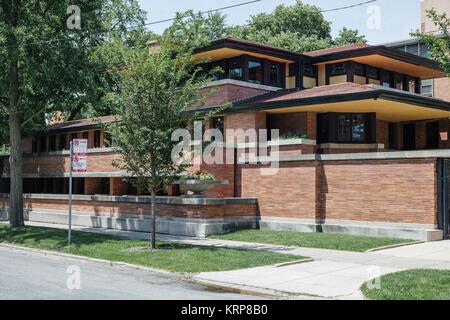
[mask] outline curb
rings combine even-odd
[[[304,258],[306,259],[294,260],[296,261],[291,261],[280,263],[273,265],[276,268],[278,268],[293,265],[305,263],[314,261],[314,259],[310,258]]]
[[[271,289],[242,285],[231,283],[225,283],[217,281],[201,279],[196,279],[195,277],[190,280],[195,283],[212,289],[213,290],[221,290],[225,292],[229,292],[241,294],[259,296],[266,297],[274,299],[284,299],[300,297],[311,300],[312,299],[319,299],[332,300],[334,297],[325,297],[314,295],[287,292]]]
[[[140,270],[153,272],[161,274],[179,276],[183,274],[177,273],[168,271],[161,269],[147,267],[128,263],[119,261],[112,261],[103,259],[93,258],[71,254],[65,253],[56,252],[56,251],[43,250],[32,248],[15,245],[10,244],[0,243],[0,247],[15,249],[36,253],[45,256],[51,256],[67,258],[76,260],[106,264],[110,266],[118,266],[136,269]]]
[[[367,253],[374,252],[384,250],[395,248],[412,245],[417,244],[425,243],[427,241],[422,241],[418,240],[420,241],[415,241],[403,243],[395,244],[390,245],[381,247],[373,248],[366,251],[364,252]]]

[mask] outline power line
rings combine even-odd
[[[254,0],[227,6],[200,12],[201,15],[230,9],[247,5],[259,2],[263,0]],[[322,13],[337,11],[348,9],[360,6],[371,3],[377,2],[379,0],[371,0],[352,5],[319,11]],[[131,26],[126,29],[131,30],[142,26],[146,26],[169,22],[176,20],[176,16],[175,18],[171,18],[155,21],[148,22],[138,26]],[[65,38],[56,38],[56,39],[37,41],[38,42],[27,43],[21,45],[28,46],[33,45],[48,44],[68,40]],[[98,34],[105,33],[113,31],[112,29],[108,30],[92,32],[91,34]],[[4,47],[0,47],[0,49],[11,48],[11,46],[6,46]]]
[[[261,0],[253,0],[245,2],[214,9],[209,10],[205,11],[200,11],[201,15],[230,9],[263,1]],[[162,20],[149,22],[142,25],[135,26],[131,26],[125,29],[130,30],[135,29],[140,27],[158,24],[166,22],[170,22],[176,20],[176,16],[175,18],[165,19]],[[48,44],[56,42],[68,40],[65,38],[56,38],[56,39],[37,41],[37,42],[21,44],[27,46],[33,45]],[[98,31],[90,33],[92,35],[105,33],[113,31],[113,29],[109,30]],[[6,46],[4,47],[0,47],[4,49],[13,47],[11,46]],[[17,47],[21,45],[17,45]]]
[[[371,3],[377,2],[379,0],[369,0],[371,1],[367,1],[359,3],[353,5],[349,5],[347,6],[330,9],[324,10],[319,11],[322,13],[323,13],[335,11],[338,11],[352,8],[364,5]]]
[[[208,10],[206,11],[200,12],[200,14],[207,14],[219,11],[227,10],[229,9],[238,7],[255,3],[263,1],[261,0],[252,0],[254,1],[250,1],[233,5],[228,6],[215,9]],[[167,19],[145,23],[144,26],[152,25],[157,24],[168,22],[176,20],[176,18],[170,18],[168,19]]]

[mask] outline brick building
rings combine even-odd
[[[218,179],[226,179],[230,183],[212,188],[202,199],[180,197],[174,194],[159,197],[159,230],[164,233],[203,236],[242,227],[260,227],[280,230],[334,232],[431,240],[441,239],[448,235],[449,218],[447,177],[450,167],[447,161],[450,157],[449,127],[450,102],[420,95],[421,80],[445,76],[436,61],[384,46],[351,45],[301,54],[236,38],[224,38],[194,52],[194,59],[209,58],[210,62],[204,68],[221,67],[224,71],[200,92],[215,89],[200,106],[192,107],[190,111],[205,112],[228,104],[232,105],[210,120],[205,129],[216,128],[224,132],[227,149],[235,160],[232,164],[201,164],[199,168],[210,172]],[[89,119],[55,124],[24,142],[24,172],[26,199],[26,212],[31,220],[63,223],[65,216],[69,156],[67,142],[76,137],[89,139],[88,172],[75,174],[75,224],[146,231],[149,199],[123,181],[127,174],[112,166],[111,161],[118,156],[108,145],[101,123],[115,121],[113,116],[94,121]],[[282,138],[248,136],[242,142],[228,135],[229,129],[278,129]],[[0,203],[7,211],[8,165],[4,160],[4,173],[0,183]],[[263,170],[276,160],[278,167],[275,174],[262,174]],[[254,153],[253,146],[267,145],[267,154]]]
[[[423,0],[421,3],[421,23],[420,32],[434,34],[439,37],[439,31],[437,27],[430,18],[427,17],[427,10],[434,9],[440,14],[445,13],[450,17],[450,1],[444,0]],[[437,78],[423,79],[421,83],[421,94],[427,96],[450,101],[450,79],[447,77]],[[386,44],[384,45],[391,47],[413,54],[428,58],[429,56],[429,49],[426,44],[422,43],[415,38],[406,40],[398,41]]]

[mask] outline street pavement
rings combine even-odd
[[[50,255],[44,255],[26,250],[0,247],[0,299],[36,299],[40,300],[55,299],[87,299],[91,300],[104,299],[113,300],[117,299],[180,300],[213,300],[217,299],[234,300],[260,299],[254,296],[226,293],[221,293],[209,291],[204,287],[192,283],[170,274],[162,274],[145,270],[140,270],[128,267],[111,266],[101,263]]]
[[[181,237],[158,235],[158,240],[203,246],[223,247],[235,249],[265,251],[296,255],[311,258],[315,260],[286,266],[268,266],[239,270],[220,272],[207,272],[196,275],[192,279],[199,282],[223,287],[263,293],[279,293],[285,296],[306,296],[333,299],[363,299],[359,288],[362,284],[368,281],[369,285],[383,285],[373,280],[384,274],[403,270],[420,268],[429,269],[441,269],[450,270],[450,240],[415,244],[372,252],[353,252],[323,249],[298,247],[291,247],[276,245],[251,243],[211,239]],[[77,227],[78,230],[133,238],[146,239],[150,236],[146,233],[91,228]],[[53,225],[38,223],[28,223],[31,225],[66,228],[64,225]]]

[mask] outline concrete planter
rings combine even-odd
[[[174,182],[174,184],[176,184],[180,186],[180,191],[183,193],[187,193],[187,191],[190,191],[194,194],[190,196],[197,197],[202,197],[202,193],[218,185],[223,185],[228,184],[228,180],[201,180],[189,179],[187,180],[179,180]]]

